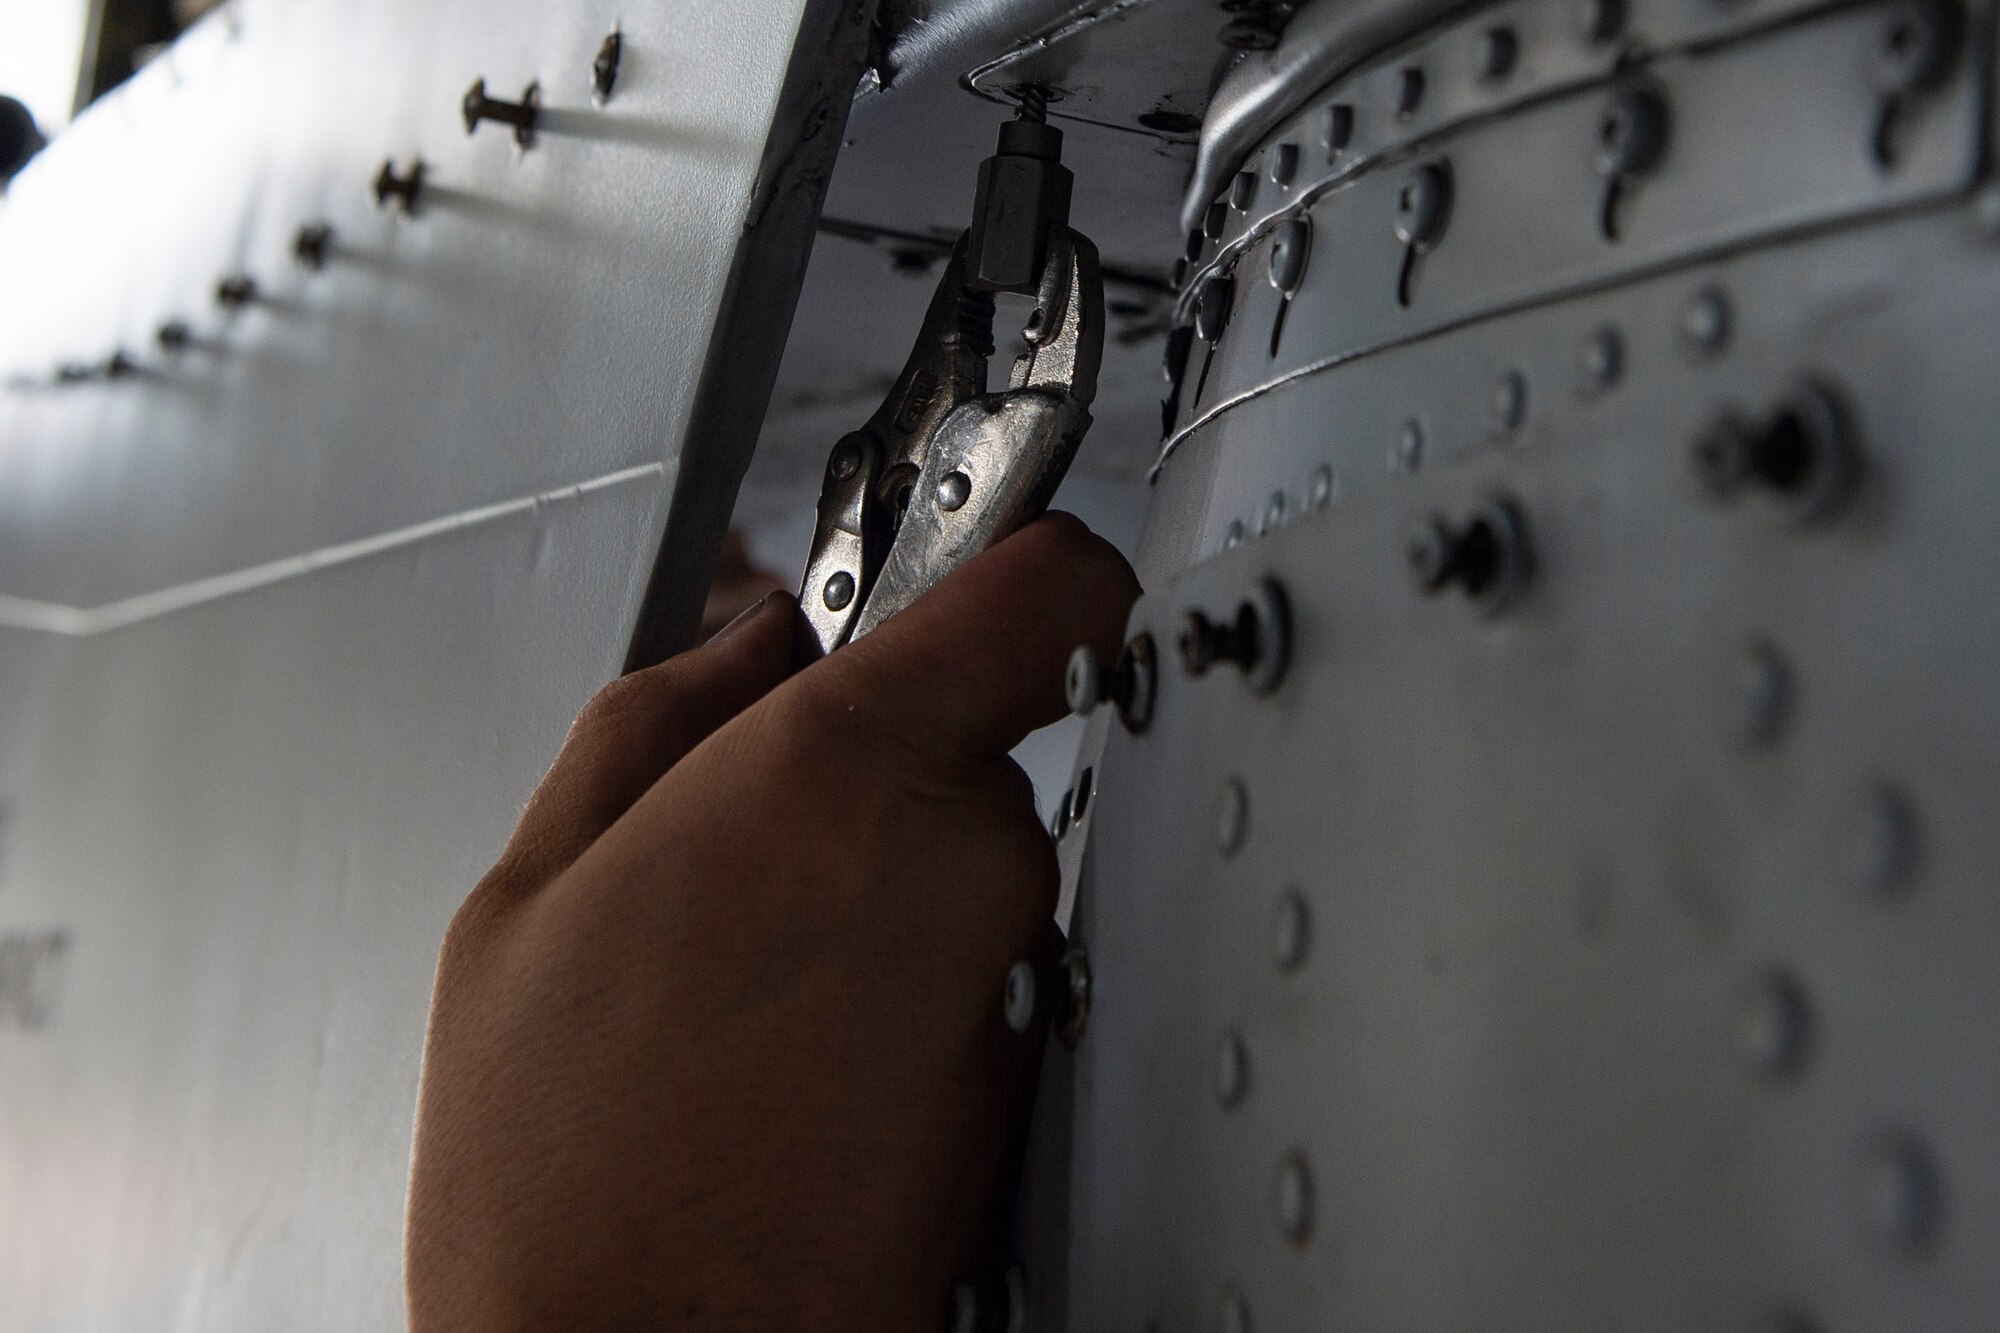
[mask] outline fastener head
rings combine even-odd
[[[1310,255],[1312,235],[1310,216],[1302,213],[1289,219],[1274,232],[1270,245],[1268,267],[1268,278],[1272,286],[1287,298],[1294,296],[1301,287]]]
[[[1406,175],[1398,191],[1394,232],[1399,241],[1420,251],[1431,248],[1442,235],[1448,218],[1451,195],[1451,184],[1448,170],[1441,161],[1418,165]]]
[[[947,474],[937,484],[936,497],[939,508],[946,512],[955,512],[964,506],[970,497],[971,480],[963,471],[954,471]]]
[[[855,592],[855,580],[848,571],[838,571],[826,580],[823,590],[823,601],[828,610],[838,612],[843,610],[852,602]]]
[[[1934,90],[1951,71],[1963,41],[1963,13],[1953,0],[1908,0],[1886,16],[1872,69],[1872,82],[1878,91],[1889,97]]]
[[[622,58],[622,33],[615,29],[604,39],[592,64],[591,88],[594,100],[600,105],[608,102],[614,90]]]
[[[1070,711],[1079,716],[1088,716],[1107,695],[1107,683],[1101,662],[1094,649],[1088,643],[1076,647],[1069,660],[1065,676],[1065,698]]]
[[[1650,172],[1664,157],[1669,127],[1667,106],[1660,93],[1648,85],[1634,84],[1618,89],[1607,98],[1598,120],[1596,165],[1599,173],[1608,178],[1621,178]]]
[[[1013,964],[1006,976],[1003,997],[1003,1013],[1008,1028],[1016,1034],[1026,1034],[1033,1025],[1037,1006],[1038,980],[1034,966],[1025,960]]]

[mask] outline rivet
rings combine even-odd
[[[1609,42],[1618,36],[1623,29],[1626,17],[1625,0],[1582,0],[1577,12],[1578,31],[1587,42],[1594,44]]]
[[[1420,67],[1411,66],[1400,69],[1396,78],[1394,102],[1397,119],[1407,120],[1413,117],[1421,105],[1425,90],[1425,73]]]
[[[1326,142],[1330,157],[1337,156],[1347,148],[1352,141],[1355,127],[1355,109],[1350,103],[1335,103],[1328,108]]]
[[[1596,396],[1611,388],[1621,375],[1623,367],[1623,344],[1617,328],[1607,325],[1594,330],[1582,341],[1578,353],[1579,390],[1587,397]]]
[[[1282,1160],[1276,1177],[1274,1197],[1274,1215],[1280,1233],[1293,1244],[1301,1244],[1310,1238],[1313,1220],[1313,1197],[1310,1171],[1303,1154],[1292,1152]]]
[[[1293,972],[1304,963],[1310,947],[1310,918],[1308,906],[1302,894],[1296,888],[1287,888],[1280,893],[1274,910],[1272,939],[1274,963],[1282,971]]]
[[[1240,212],[1248,210],[1254,199],[1257,181],[1256,174],[1247,170],[1238,173],[1233,182],[1229,197],[1230,208]]]
[[[1246,535],[1245,526],[1241,519],[1232,519],[1226,530],[1224,541],[1224,550],[1234,549],[1240,546],[1244,540]]]
[[[191,328],[186,322],[179,320],[170,320],[160,325],[156,333],[156,342],[162,350],[176,355],[184,351],[191,345],[193,340]]]
[[[963,507],[970,495],[971,483],[969,478],[963,471],[953,471],[941,479],[937,485],[936,496],[939,508],[947,512],[954,512]]]
[[[1299,160],[1299,149],[1296,144],[1285,143],[1277,146],[1274,151],[1270,168],[1270,175],[1273,182],[1281,187],[1288,187],[1296,177]]]
[[[1202,231],[1206,239],[1217,240],[1223,235],[1227,221],[1227,208],[1223,201],[1217,199],[1210,207],[1204,218]]]
[[[1775,646],[1760,640],[1753,640],[1743,646],[1736,663],[1734,688],[1731,692],[1732,730],[1738,739],[1751,744],[1767,744],[1778,739],[1791,712],[1791,672],[1786,660]]]
[[[1007,974],[1003,994],[1003,1012],[1008,1028],[1016,1034],[1026,1034],[1033,1024],[1037,1000],[1038,980],[1035,969],[1031,963],[1023,961],[1014,964]]]
[[[1325,509],[1331,502],[1334,492],[1334,477],[1330,465],[1323,464],[1312,472],[1308,485],[1308,498],[1309,508],[1315,511]]]
[[[1272,494],[1264,509],[1260,529],[1260,535],[1273,531],[1283,526],[1286,516],[1287,503],[1285,494],[1280,491]]]
[[[1415,587],[1422,594],[1432,596],[1454,586],[1490,616],[1508,607],[1530,577],[1533,563],[1525,515],[1513,500],[1497,496],[1463,521],[1455,523],[1434,512],[1414,529],[1405,548],[1406,562]]]
[[[858,441],[850,436],[844,438],[838,443],[829,460],[829,475],[836,481],[846,481],[852,479],[860,467],[863,459],[863,449]]]
[[[323,270],[328,260],[335,231],[331,225],[323,222],[304,225],[295,234],[293,247],[294,257],[301,266],[309,271],[316,272]]]
[[[1957,5],[1948,0],[1909,0],[1886,16],[1873,68],[1873,85],[1886,96],[1895,97],[1929,90],[1937,86],[1953,67],[1961,41],[1962,19]]]
[[[1520,371],[1509,371],[1501,376],[1489,389],[1486,401],[1486,423],[1490,432],[1497,434],[1505,434],[1518,429],[1525,419],[1527,411],[1527,386],[1525,378]]]
[[[1449,175],[1440,163],[1430,162],[1415,167],[1406,175],[1398,191],[1394,233],[1402,243],[1420,252],[1429,249],[1442,235],[1449,210],[1451,190]]]
[[[1632,83],[1611,93],[1605,102],[1598,123],[1596,170],[1606,178],[1616,179],[1644,174],[1658,165],[1666,150],[1669,123],[1666,103],[1658,92],[1646,85]]]
[[[614,90],[622,59],[622,33],[615,28],[603,41],[593,61],[591,79],[591,87],[594,100],[600,106],[608,102]]]
[[[1207,240],[1203,230],[1197,229],[1189,233],[1183,253],[1183,259],[1190,264],[1199,261]]]
[[[1679,323],[1680,336],[1683,344],[1689,351],[1699,354],[1712,354],[1722,349],[1728,341],[1731,325],[1729,304],[1724,293],[1719,288],[1709,287],[1695,293],[1682,307]]]
[[[215,293],[216,302],[226,310],[237,311],[254,302],[259,294],[258,283],[248,275],[233,275],[218,283]]]
[[[828,610],[838,612],[847,607],[854,597],[855,591],[855,580],[848,571],[838,571],[828,578],[823,588],[823,601]]]
[[[1240,1035],[1234,1028],[1224,1032],[1217,1046],[1215,1073],[1215,1093],[1219,1105],[1225,1109],[1233,1108],[1241,1103],[1248,1090],[1249,1080],[1248,1054]]]
[[[1518,39],[1512,28],[1502,26],[1487,29],[1479,39],[1475,64],[1476,75],[1483,82],[1496,82],[1505,78],[1514,70],[1518,56]]]
[[[1938,1170],[1928,1150],[1913,1136],[1901,1131],[1887,1131],[1863,1149],[1854,1167],[1852,1187],[1859,1221],[1867,1237],[1886,1250],[1908,1254],[1922,1250],[1935,1238],[1943,1219],[1943,1189]]]
[[[519,102],[509,102],[492,98],[487,94],[485,82],[483,78],[475,81],[462,100],[461,107],[467,135],[474,133],[480,124],[489,119],[512,126],[516,143],[524,149],[533,144],[540,113],[539,83],[531,82],[524,91]]]
[[[414,216],[418,210],[427,171],[426,164],[420,159],[413,160],[406,174],[398,176],[393,159],[385,159],[374,180],[372,190],[378,208],[387,208],[393,200],[397,204],[399,213],[406,217]]]
[[[1312,231],[1310,216],[1301,214],[1288,219],[1273,233],[1268,260],[1268,279],[1273,288],[1289,299],[1300,290],[1307,268],[1311,249]]]
[[[1882,780],[1862,782],[1842,803],[1836,815],[1833,833],[1841,876],[1852,888],[1879,897],[1893,897],[1905,889],[1913,878],[1919,851],[1917,820],[1909,801],[1899,790]]]
[[[1219,1303],[1216,1324],[1217,1333],[1249,1333],[1250,1323],[1248,1308],[1241,1294],[1233,1288],[1225,1290]]]
[[[1780,1078],[1796,1072],[1803,1062],[1809,1046],[1809,1010],[1803,988],[1788,974],[1773,969],[1741,987],[1735,999],[1732,1012],[1733,1037],[1737,1058],[1746,1071],[1766,1078]]]
[[[1404,472],[1414,472],[1421,466],[1424,444],[1424,437],[1420,422],[1413,418],[1405,421],[1399,430],[1390,458],[1391,469]]]
[[[1231,276],[1224,274],[1214,274],[1203,281],[1198,293],[1195,324],[1197,336],[1212,345],[1220,339],[1228,323],[1234,296],[1234,282]]]
[[[1232,855],[1241,849],[1246,837],[1248,824],[1247,793],[1243,784],[1238,778],[1230,777],[1223,782],[1218,796],[1215,820],[1215,832],[1218,848],[1226,855]]]

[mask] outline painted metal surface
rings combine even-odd
[[[579,704],[619,668],[661,534],[702,366],[754,198],[800,4],[304,4],[238,0],[79,121],[13,184],[0,216],[0,677],[0,1327],[26,1330],[398,1328],[401,1203],[427,989],[442,925],[496,849]],[[531,148],[491,125],[467,137],[458,102],[479,77],[507,95],[536,79],[544,108]],[[413,217],[377,209],[368,189],[385,157],[428,167]],[[624,50],[609,100],[593,100],[592,61],[616,25]],[[334,228],[322,271],[294,260],[300,226]],[[257,296],[232,312],[216,304],[219,282],[249,276]],[[155,337],[176,320],[187,329],[178,353]],[[93,373],[56,386],[62,363]]]

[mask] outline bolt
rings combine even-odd
[[[1272,691],[1282,677],[1289,651],[1289,609],[1282,588],[1271,579],[1262,580],[1240,603],[1229,620],[1214,620],[1199,609],[1191,609],[1184,615],[1178,646],[1184,672],[1193,679],[1203,677],[1217,661],[1235,662],[1255,692],[1262,694]]]
[[[1312,232],[1310,216],[1302,214],[1290,218],[1274,232],[1269,253],[1268,276],[1271,286],[1288,299],[1296,294],[1303,282],[1311,249]]]
[[[295,235],[293,246],[294,257],[300,265],[310,271],[317,272],[323,270],[327,262],[334,235],[334,229],[327,223],[315,223],[302,226]]]
[[[1607,325],[1599,328],[1586,337],[1578,350],[1579,390],[1587,397],[1599,394],[1613,386],[1622,373],[1623,351],[1622,340],[1617,328]]]
[[[1249,1068],[1247,1051],[1239,1034],[1234,1028],[1224,1032],[1217,1046],[1215,1074],[1215,1092],[1218,1103],[1223,1109],[1230,1109],[1240,1104],[1247,1092],[1249,1081]]]
[[[524,91],[519,102],[508,102],[488,97],[485,82],[482,78],[475,81],[462,100],[463,117],[468,135],[474,133],[482,122],[489,120],[513,126],[515,142],[524,149],[532,145],[540,112],[539,85],[532,81]]]
[[[184,351],[192,344],[193,338],[190,326],[182,320],[171,320],[160,325],[156,333],[156,342],[163,351],[176,355]]]
[[[1090,975],[1087,956],[1080,946],[1072,946],[1053,967],[1043,972],[1024,960],[1010,967],[1003,989],[1003,1015],[1010,1031],[1024,1035],[1045,1019],[1066,1047],[1074,1050],[1084,1032],[1090,1004]]]
[[[1909,1254],[1924,1249],[1934,1238],[1943,1219],[1943,1185],[1930,1153],[1916,1137],[1900,1131],[1889,1131],[1864,1148],[1854,1169],[1852,1189],[1860,1222],[1866,1234],[1885,1249]]]
[[[254,279],[246,275],[233,275],[218,283],[215,293],[216,302],[225,309],[233,312],[241,309],[256,300],[258,295],[258,285]]]
[[[1303,964],[1310,948],[1310,919],[1308,906],[1302,894],[1295,888],[1287,888],[1280,893],[1273,916],[1273,958],[1278,968],[1285,972],[1294,971]]]
[[[1718,288],[1710,287],[1695,293],[1682,308],[1679,324],[1680,335],[1684,346],[1695,354],[1711,354],[1720,350],[1727,342],[1731,327],[1730,310],[1726,295]]]
[[[1313,1218],[1313,1198],[1310,1171],[1303,1154],[1292,1151],[1281,1161],[1275,1184],[1274,1215],[1280,1233],[1293,1244],[1303,1244],[1310,1236]]]
[[[407,173],[401,176],[396,175],[394,159],[385,159],[373,183],[373,194],[378,208],[388,206],[392,200],[396,201],[402,216],[413,216],[417,212],[427,169],[421,158],[413,160]]]
[[[622,33],[615,28],[603,41],[592,63],[591,87],[594,100],[601,106],[609,101],[616,84],[622,57]]]
[[[1773,969],[1744,986],[1737,994],[1733,1008],[1734,1043],[1738,1060],[1749,1073],[1769,1078],[1780,1078],[1797,1072],[1807,1052],[1809,1032],[1809,1009],[1801,986],[1787,974]]]
[[[836,612],[843,610],[852,602],[855,594],[855,581],[851,573],[843,570],[835,573],[826,580],[823,590],[823,601],[827,609]]]
[[[1486,402],[1486,418],[1489,431],[1496,434],[1505,434],[1518,429],[1525,419],[1527,408],[1527,386],[1525,378],[1519,371],[1509,371],[1501,376],[1489,390]]]
[[[1215,830],[1218,848],[1226,855],[1232,855],[1241,848],[1246,837],[1248,824],[1247,793],[1242,782],[1231,776],[1221,786],[1217,803]]]
[[[963,471],[954,471],[939,480],[936,490],[936,497],[939,508],[947,512],[955,512],[964,506],[970,497],[971,480]]]
[[[1497,498],[1463,523],[1455,524],[1434,513],[1414,531],[1407,548],[1407,560],[1416,589],[1430,596],[1455,585],[1469,598],[1484,603],[1490,614],[1504,606],[1527,577],[1528,558],[1525,520],[1513,502]]]
[[[1477,50],[1475,63],[1476,75],[1483,82],[1497,82],[1507,77],[1517,64],[1519,44],[1515,32],[1509,27],[1501,26],[1488,29],[1481,36]]]
[[[1335,488],[1334,476],[1330,465],[1323,464],[1314,470],[1309,480],[1308,491],[1309,508],[1315,511],[1325,509],[1331,502]]]

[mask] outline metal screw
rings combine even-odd
[[[1774,969],[1742,987],[1733,1006],[1734,1044],[1739,1061],[1750,1074],[1777,1079],[1797,1072],[1807,1052],[1809,1032],[1809,1010],[1802,987],[1786,973]]]
[[[1330,504],[1335,489],[1333,472],[1330,466],[1324,464],[1314,470],[1309,480],[1308,493],[1309,508],[1315,511],[1322,510]]]
[[[1607,325],[1595,330],[1585,338],[1578,351],[1579,389],[1586,397],[1597,396],[1613,386],[1621,375],[1623,366],[1623,343],[1617,328]]]
[[[1907,1253],[1923,1250],[1934,1238],[1943,1220],[1943,1192],[1938,1170],[1928,1150],[1913,1135],[1900,1131],[1889,1131],[1864,1148],[1855,1166],[1852,1187],[1859,1219],[1867,1235],[1885,1249]]]
[[[1184,672],[1195,679],[1204,676],[1217,661],[1235,662],[1255,693],[1268,693],[1281,681],[1289,654],[1290,606],[1281,586],[1271,579],[1261,580],[1238,605],[1232,617],[1218,622],[1198,609],[1190,609],[1184,617],[1178,647]]]
[[[1483,604],[1489,615],[1505,607],[1528,578],[1530,561],[1524,516],[1511,500],[1495,499],[1464,522],[1455,524],[1434,513],[1414,531],[1407,548],[1407,560],[1414,583],[1420,592],[1431,595],[1456,585],[1468,598]]]
[[[373,183],[372,190],[378,207],[387,207],[392,200],[396,201],[403,216],[412,216],[417,212],[427,169],[421,158],[413,160],[406,175],[397,176],[394,159],[385,159]]]
[[[614,90],[622,58],[622,33],[615,28],[603,41],[593,61],[591,84],[594,99],[600,106],[608,102]]]
[[[1710,287],[1695,293],[1682,308],[1679,325],[1682,342],[1689,351],[1698,354],[1711,354],[1720,350],[1728,341],[1731,325],[1729,304],[1724,293],[1718,288]]]
[[[1234,1028],[1224,1032],[1217,1046],[1215,1076],[1215,1092],[1218,1103],[1224,1110],[1240,1105],[1248,1089],[1249,1079],[1248,1055],[1240,1035]]]
[[[1279,894],[1273,919],[1273,957],[1278,969],[1287,972],[1294,971],[1304,963],[1310,944],[1310,918],[1308,906],[1302,894],[1296,888],[1287,888]]]
[[[462,100],[462,111],[468,135],[474,133],[482,122],[489,120],[513,126],[515,142],[524,149],[532,145],[540,111],[539,84],[532,81],[524,91],[519,102],[508,102],[488,97],[483,77],[474,83]]]
[[[1505,434],[1518,429],[1525,419],[1527,408],[1527,386],[1525,378],[1519,371],[1509,371],[1501,376],[1489,390],[1486,402],[1486,417],[1488,429],[1495,434]]]
[[[256,300],[258,295],[258,285],[254,279],[246,275],[235,275],[218,282],[215,294],[216,302],[226,310],[237,311]]]
[[[322,222],[302,226],[295,235],[293,246],[294,257],[300,265],[310,271],[317,272],[323,270],[328,260],[334,233],[332,226]]]
[[[844,571],[838,571],[828,578],[823,588],[823,601],[827,609],[837,612],[846,608],[855,596],[855,581],[851,573]]]
[[[1481,36],[1476,55],[1475,66],[1477,77],[1484,82],[1496,82],[1505,78],[1513,71],[1518,59],[1518,38],[1512,28],[1501,26],[1488,29]]]
[[[1852,792],[1837,810],[1833,831],[1837,863],[1842,879],[1854,889],[1879,897],[1893,897],[1908,887],[1914,877],[1920,852],[1917,817],[1909,801],[1897,788],[1882,780],[1869,780]]]
[[[1290,218],[1277,229],[1272,239],[1268,263],[1268,278],[1272,286],[1288,299],[1295,295],[1301,286],[1306,272],[1311,249],[1312,231],[1310,216],[1302,214]]]
[[[1310,1169],[1302,1153],[1292,1152],[1281,1161],[1275,1184],[1274,1215],[1280,1233],[1293,1244],[1303,1244],[1310,1236],[1313,1219],[1313,1196]]]
[[[1246,836],[1248,824],[1247,793],[1240,779],[1230,777],[1224,781],[1219,793],[1216,812],[1215,829],[1218,848],[1227,856],[1241,849]]]
[[[970,497],[971,480],[963,471],[953,471],[940,480],[935,491],[939,508],[947,512],[955,512],[964,506]]]

